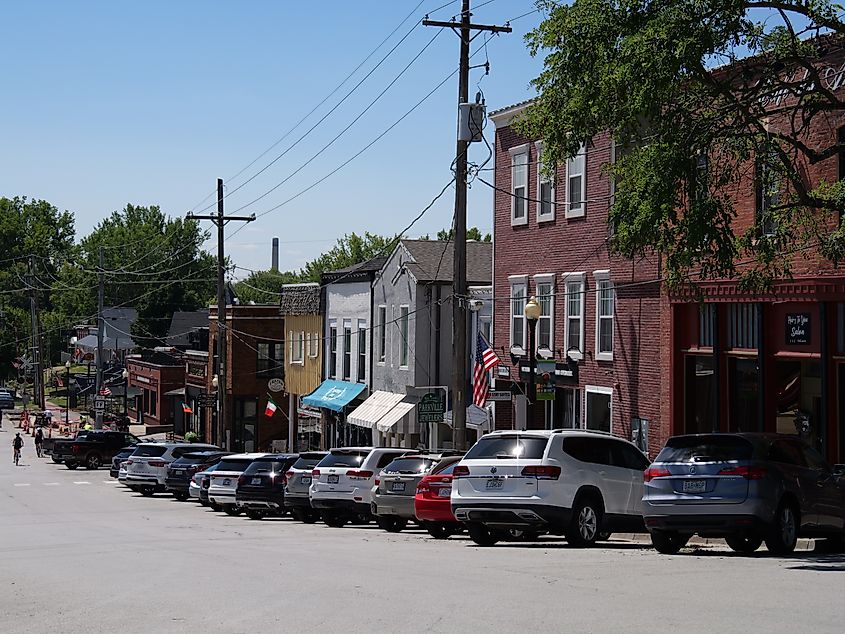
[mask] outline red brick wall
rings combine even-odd
[[[609,253],[607,223],[610,200],[610,182],[601,167],[611,159],[609,134],[600,135],[586,148],[586,211],[584,217],[565,219],[566,167],[559,166],[556,173],[556,212],[554,221],[537,223],[535,203],[528,202],[528,225],[511,226],[511,160],[510,149],[529,142],[504,125],[496,131],[496,186],[504,190],[495,192],[494,219],[494,294],[496,298],[494,321],[494,346],[511,370],[511,376],[518,376],[518,369],[512,366],[508,352],[510,334],[509,275],[528,275],[528,296],[535,294],[533,275],[555,273],[554,334],[555,359],[563,361],[565,300],[565,283],[560,274],[567,272],[585,272],[585,297],[584,357],[579,363],[579,386],[582,390],[582,418],[585,385],[613,388],[613,432],[629,438],[631,417],[636,416],[650,420],[649,442],[652,455],[661,447],[668,433],[668,385],[665,372],[668,367],[668,348],[661,345],[669,336],[665,299],[661,298],[660,275],[659,259],[655,256],[632,261]],[[616,312],[614,322],[614,361],[595,360],[596,284],[593,271],[608,270],[617,290]],[[529,144],[528,198],[537,199],[537,151],[533,141]],[[496,413],[498,427],[509,427],[512,419],[507,407],[497,404]]]

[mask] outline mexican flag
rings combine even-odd
[[[270,398],[268,396],[268,400],[264,414],[268,417],[272,417],[274,415],[278,408],[277,404]]]
[[[183,413],[189,414],[193,414],[193,412],[189,405],[187,405],[183,400],[182,405]]]

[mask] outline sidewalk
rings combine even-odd
[[[610,541],[621,541],[634,544],[642,544],[651,545],[651,539],[649,533],[613,533],[611,537]],[[728,549],[724,539],[718,538],[705,538],[694,536],[689,540],[687,547]],[[815,545],[815,540],[804,538],[798,540],[796,548],[796,552],[813,552]]]

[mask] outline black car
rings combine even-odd
[[[204,471],[209,467],[217,464],[225,456],[231,452],[215,450],[207,450],[187,453],[169,464],[165,480],[165,489],[172,493],[176,499],[183,501],[188,499],[190,482],[196,473]]]
[[[239,478],[236,493],[236,503],[238,508],[244,510],[250,519],[260,519],[266,515],[281,516],[285,513],[284,499],[286,480],[286,471],[298,460],[299,454],[274,454],[257,459],[251,463]]]
[[[128,459],[134,452],[136,448],[132,446],[122,448],[112,459],[109,475],[113,478],[118,478],[120,463]]]

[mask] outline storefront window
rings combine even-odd
[[[731,357],[728,361],[729,407],[729,432],[743,432],[758,431],[758,382],[759,372],[757,358],[743,358]]]
[[[553,427],[558,429],[563,428],[569,429],[581,427],[581,393],[579,389],[567,388],[557,388],[553,409]]]
[[[776,432],[786,434],[797,434],[816,447],[821,406],[821,383],[819,362],[811,360],[779,360],[776,365],[777,389],[777,409]]]
[[[714,363],[712,356],[691,356],[686,357],[685,396],[685,433],[703,433],[712,431],[716,415],[717,404],[715,398]]]
[[[588,386],[586,389],[586,410],[585,421],[587,429],[611,432],[611,409],[612,391],[607,388],[592,388]]]

